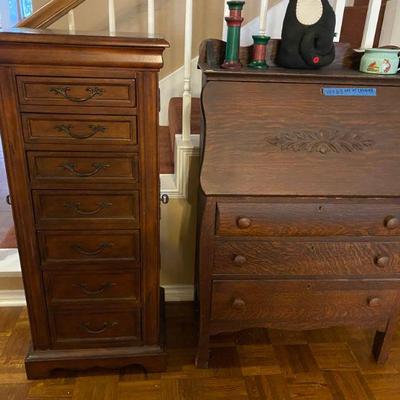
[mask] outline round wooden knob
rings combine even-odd
[[[372,298],[368,299],[368,305],[371,307],[380,307],[382,304],[382,300],[380,298],[376,297],[374,298]]]
[[[375,264],[379,267],[384,268],[388,266],[389,264],[390,258],[387,256],[377,256],[375,259]]]
[[[240,298],[235,298],[232,303],[232,308],[236,310],[242,310],[245,306],[246,305],[244,300]]]
[[[236,255],[238,256],[235,256],[233,262],[237,265],[241,265],[245,264],[247,260],[246,257],[240,255]]]
[[[241,229],[246,229],[250,227],[252,222],[251,219],[250,219],[246,217],[242,217],[237,220],[237,226]]]
[[[397,218],[393,216],[388,216],[385,220],[384,224],[387,229],[392,230],[398,228],[400,225],[400,220]]]

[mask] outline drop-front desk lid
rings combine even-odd
[[[202,98],[205,120],[204,155],[201,173],[201,186],[206,195],[329,196],[400,196],[400,80],[398,76],[382,77],[348,71],[342,74],[338,71],[320,72],[307,72],[302,76],[300,72],[272,68],[267,72],[260,74],[223,72],[219,70],[205,71],[206,77]]]

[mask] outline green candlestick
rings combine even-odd
[[[228,25],[228,29],[225,60],[221,67],[227,69],[240,69],[242,65],[239,61],[240,38],[241,26],[244,19],[241,14],[245,1],[228,1],[227,3],[231,14],[227,17],[225,19]]]
[[[249,65],[248,63],[248,67],[256,69],[267,69],[268,65],[266,62],[267,49],[267,45],[270,39],[270,36],[260,35],[253,35],[254,44],[253,55],[253,59]]]

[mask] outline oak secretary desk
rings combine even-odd
[[[377,76],[362,74],[352,68],[353,54],[347,46],[338,44],[336,64],[319,71],[300,71],[277,68],[273,62],[278,42],[272,41],[268,48],[271,68],[263,73],[244,68],[236,72],[220,69],[224,55],[224,42],[209,40],[202,44],[199,64],[203,72],[202,110],[203,120],[197,287],[200,304],[200,332],[197,365],[205,368],[208,364],[210,335],[255,327],[302,330],[340,325],[353,325],[377,330],[372,352],[380,363],[387,359],[399,309],[400,289],[400,112],[399,104],[400,80],[398,76]],[[242,64],[247,65],[251,49],[242,48],[241,53]]]

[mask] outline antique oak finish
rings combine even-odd
[[[158,38],[98,35],[69,35],[61,32],[21,30],[0,33],[0,60],[2,136],[31,325],[33,345],[26,360],[27,375],[31,378],[47,377],[53,369],[85,369],[98,366],[113,368],[139,363],[152,372],[165,369],[166,357],[162,341],[160,305],[163,301],[159,286],[159,184],[157,142],[158,112],[158,72],[162,65],[162,53],[169,43]]]
[[[351,68],[356,61],[346,45],[337,45],[337,59],[331,67],[318,71],[284,70],[273,65],[278,43],[273,40],[269,46],[271,68],[265,72],[255,72],[246,68],[234,72],[220,69],[225,43],[215,40],[203,42],[200,54],[204,85],[202,96],[203,127],[197,286],[200,303],[200,335],[196,366],[208,366],[210,335],[254,327],[269,327],[283,329],[309,329],[341,325],[368,327],[377,331],[373,351],[378,362],[383,363],[387,359],[400,305],[400,157],[399,112],[395,105],[400,92],[400,81],[397,76],[385,77],[364,75]],[[376,96],[326,96],[323,89],[328,88],[376,88]],[[247,65],[251,49],[242,48],[241,53],[242,64]]]

